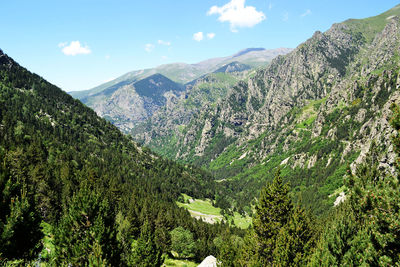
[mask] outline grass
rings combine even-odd
[[[198,264],[194,262],[186,260],[176,259],[167,258],[164,262],[162,266],[166,266],[166,267],[170,266],[189,267],[194,267],[198,266]]]
[[[252,218],[248,216],[244,217],[242,216],[237,212],[234,213],[233,221],[234,225],[242,229],[247,229],[251,225],[252,219]],[[229,216],[228,221],[231,221],[232,217],[230,217]]]
[[[376,33],[382,31],[388,21],[387,18],[396,15],[400,15],[400,5],[397,6],[381,14],[376,16],[363,19],[351,19],[344,22],[349,27],[356,32],[362,32],[368,43],[371,43],[374,38]]]
[[[189,210],[209,215],[221,215],[221,209],[213,206],[210,200],[206,200],[194,199],[192,203],[187,203],[183,203],[177,202],[178,207],[183,207]],[[185,201],[186,202],[190,199],[191,199],[190,196],[183,194]]]
[[[305,129],[312,125],[315,120],[317,116],[317,111],[319,108],[321,104],[325,103],[325,102],[327,98],[326,97],[318,100],[310,101],[307,105],[302,108],[300,113],[296,116],[296,119],[300,121],[300,122],[296,124],[296,128],[301,129]]]
[[[185,203],[177,202],[177,206],[186,208],[193,216],[198,216],[197,214],[191,212],[199,212],[207,216],[211,215],[212,216],[221,216],[222,221],[221,209],[213,206],[209,199],[205,200],[195,199],[194,198],[192,203],[187,203],[191,197],[185,194],[182,194],[184,199]],[[251,217],[247,216],[245,217],[241,216],[238,212],[234,212],[234,216],[228,216],[228,222],[234,225],[239,228],[246,229],[250,226],[251,222]]]

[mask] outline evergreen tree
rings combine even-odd
[[[400,197],[399,193],[400,187],[398,179],[391,177],[386,177],[378,171],[377,164],[378,164],[375,144],[372,144],[365,163],[359,167],[355,175],[350,174],[347,180],[347,185],[349,190],[347,200],[338,208],[333,219],[326,229],[318,243],[317,249],[311,258],[310,265],[314,266],[318,266],[322,263],[325,265],[341,265],[345,266],[356,265],[387,266],[392,266],[400,262],[400,228],[399,224],[400,212]]]
[[[248,233],[244,241],[244,244],[239,261],[241,265],[250,266],[293,266],[304,265],[314,243],[313,239],[314,233],[310,217],[304,209],[296,206],[295,208],[289,195],[289,186],[283,183],[278,170],[272,182],[261,190],[260,196],[253,222],[253,230]]]
[[[310,217],[303,208],[297,206],[293,210],[287,223],[280,229],[276,239],[276,245],[273,254],[273,263],[277,266],[295,266],[304,265],[309,253],[314,244],[313,237],[314,232],[312,228],[312,224]]]
[[[277,237],[281,228],[286,224],[291,214],[293,207],[289,195],[289,187],[286,183],[284,185],[280,176],[280,171],[278,170],[272,183],[267,184],[261,191],[256,211],[255,217],[253,221],[254,229],[257,240],[257,252],[259,261],[263,265],[270,265],[274,262],[273,257],[273,253],[275,249]]]
[[[114,228],[114,217],[107,200],[97,193],[89,186],[83,184],[83,188],[74,195],[68,208],[55,230],[54,237],[54,241],[56,249],[55,254],[57,264],[69,264],[82,266],[96,259],[98,263],[104,261],[101,259],[109,259],[109,263],[113,265],[118,265],[120,260],[120,250],[116,238],[116,231]]]
[[[193,257],[194,255],[195,250],[196,246],[195,242],[193,238],[193,234],[188,230],[184,229],[183,227],[179,226],[170,232],[171,238],[171,249],[179,254],[180,257],[185,258]]]
[[[162,253],[155,243],[154,238],[153,230],[151,226],[147,220],[142,227],[140,236],[137,241],[133,241],[132,248],[132,255],[130,263],[131,266],[135,266],[152,267],[161,266],[162,262]]]
[[[42,236],[40,229],[41,218],[36,206],[33,187],[29,182],[29,177],[26,165],[26,157],[21,149],[11,153],[7,156],[3,154],[3,162],[0,163],[0,254],[7,259],[30,259],[36,256],[35,254],[40,250],[40,240]]]

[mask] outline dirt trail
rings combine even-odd
[[[197,211],[189,210],[191,209],[187,210],[190,212],[191,216],[197,219],[201,219],[206,222],[212,224],[217,223],[215,222],[220,222],[223,218],[223,216],[221,215],[211,215],[205,214]]]

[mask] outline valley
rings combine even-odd
[[[400,19],[400,4],[382,13],[363,19],[350,19],[334,24],[324,32],[318,31],[295,48],[246,48],[230,56],[213,58],[193,64],[171,63],[129,72],[89,90],[66,92],[21,65],[0,49],[0,266],[197,266],[206,259],[219,266],[397,266],[400,262]],[[259,23],[267,17],[243,1],[232,1],[223,7],[212,6],[206,16],[220,15],[234,6],[237,12],[250,12]],[[172,42],[159,39],[143,46],[149,59],[160,50],[172,52]],[[89,61],[92,52],[88,46],[73,41],[76,51],[63,43],[58,46],[66,56],[87,55]],[[191,41],[205,46],[217,36],[213,32],[196,32]],[[230,34],[234,34],[250,25],[230,23]],[[310,9],[298,19],[312,15]],[[113,59],[107,55],[103,60],[109,62]]]

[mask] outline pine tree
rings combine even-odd
[[[310,261],[310,265],[318,267],[321,263],[325,265],[342,265],[346,266],[357,265],[384,266],[391,266],[400,263],[400,227],[399,223],[400,213],[400,187],[398,178],[387,176],[379,172],[377,166],[377,154],[375,144],[372,144],[365,163],[359,167],[355,175],[350,174],[346,182],[349,190],[347,199],[337,210],[329,226],[328,225],[319,242],[316,250]]]
[[[293,207],[289,195],[289,187],[286,183],[284,185],[280,176],[280,171],[278,170],[272,183],[263,188],[260,194],[258,205],[256,207],[256,214],[253,223],[257,239],[257,252],[259,260],[262,265],[270,265],[274,262],[273,258],[273,254],[276,244],[276,240],[280,230],[287,222],[290,217]]]
[[[292,212],[286,224],[280,229],[276,239],[276,244],[273,253],[273,262],[275,266],[297,266],[304,265],[309,253],[314,244],[313,237],[314,232],[312,228],[312,224],[310,217],[303,208],[297,206]]]
[[[34,197],[33,185],[29,183],[28,169],[25,164],[27,160],[22,149],[16,151],[12,152],[8,155],[4,155],[0,164],[0,252],[3,258],[10,259],[20,258],[25,259],[30,259],[36,256],[35,254],[40,250],[40,240],[43,236],[40,230],[40,226],[41,218]]]
[[[107,200],[87,185],[81,185],[84,187],[74,195],[68,208],[55,230],[54,237],[54,241],[56,249],[55,254],[57,264],[69,264],[82,266],[89,263],[89,260],[95,260],[102,262],[101,258],[108,259],[110,264],[114,265],[119,264],[120,258],[120,250],[116,238],[116,233],[114,217]]]
[[[146,220],[142,227],[140,236],[138,240],[133,242],[132,249],[132,255],[130,263],[131,266],[135,266],[152,267],[161,266],[162,260],[162,254],[161,249],[158,248],[154,240],[154,236],[152,227],[147,220]]]

